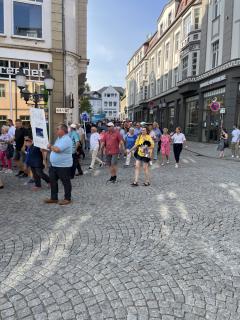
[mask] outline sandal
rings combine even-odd
[[[144,186],[150,186],[150,182],[146,182],[148,183],[144,183]]]
[[[136,187],[138,187],[139,186],[137,182],[133,182],[132,184],[131,182],[131,186]]]

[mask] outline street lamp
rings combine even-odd
[[[46,93],[37,93],[36,91],[33,93],[27,91],[29,90],[26,90],[26,76],[23,71],[23,67],[20,67],[18,72],[16,76],[16,82],[17,86],[20,90],[20,92],[27,104],[29,100],[30,100],[34,102],[35,108],[39,107],[38,106],[39,101],[42,100],[46,99]],[[47,91],[49,96],[50,96],[54,86],[54,78],[51,77],[49,70],[46,70],[46,74],[44,78],[44,85]]]

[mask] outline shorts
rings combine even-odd
[[[106,162],[108,166],[114,166],[112,165],[116,166],[118,163],[118,155],[106,155]]]
[[[14,151],[13,160],[17,161],[21,161],[24,162],[26,157],[25,153],[16,149]]]
[[[148,163],[152,160],[150,158],[146,157],[142,157],[137,154],[135,157],[136,160],[146,163]]]

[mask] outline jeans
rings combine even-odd
[[[78,173],[82,173],[82,171],[79,161],[77,153],[73,153],[75,154],[72,154],[73,162],[73,164],[71,168],[71,179],[75,179],[74,178],[76,172],[76,168],[78,171]]]
[[[183,148],[183,144],[181,143],[177,143],[173,144],[173,149],[176,162],[177,163],[179,163],[180,158],[180,154],[181,154]]]
[[[94,150],[92,150],[92,159],[90,167],[93,168],[94,168],[95,163],[96,161],[100,163],[101,164],[103,163],[102,160],[97,157],[98,153],[98,149]]]
[[[154,143],[153,158],[155,160],[159,159],[158,158],[158,151],[159,145],[158,147],[158,142],[155,141]]]
[[[41,179],[42,179],[47,183],[49,184],[50,183],[50,179],[48,175],[43,171],[43,168],[37,168],[31,167],[31,169],[35,183],[36,188],[37,187],[41,187]]]
[[[89,151],[90,147],[90,141],[91,133],[87,133],[86,135],[85,148],[86,149],[88,149]]]
[[[51,199],[54,200],[58,200],[58,180],[60,179],[63,185],[64,189],[64,199],[70,201],[71,199],[71,193],[72,189],[71,180],[71,167],[50,167],[49,169],[49,173],[51,188]]]

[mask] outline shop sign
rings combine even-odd
[[[221,108],[220,110],[220,114],[225,114],[226,112],[226,108]]]
[[[213,84],[226,80],[226,75],[221,75],[223,76],[220,76],[205,82],[200,84],[200,88],[201,88],[212,85]]]
[[[210,105],[210,109],[214,112],[215,112],[219,111],[220,107],[221,107],[219,101],[218,103],[216,97],[215,100],[214,99]]]
[[[61,114],[66,114],[70,113],[70,109],[68,108],[56,108],[56,113]]]
[[[43,78],[44,76],[44,70],[42,69],[33,69],[23,68],[23,71],[26,76],[34,77],[39,78],[39,77]],[[19,68],[4,67],[0,67],[0,78],[3,75],[11,75],[15,76],[19,71]]]

